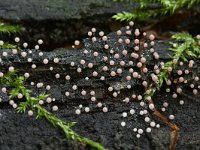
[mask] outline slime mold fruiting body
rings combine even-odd
[[[176,143],[179,129],[172,121],[176,116],[170,113],[167,117],[161,114],[160,111],[166,111],[169,104],[166,100],[163,103],[163,107],[159,109],[154,100],[154,95],[163,87],[167,93],[173,93],[171,98],[175,99],[180,95],[184,94],[184,87],[188,85],[192,90],[192,95],[197,95],[200,87],[198,84],[199,80],[199,76],[195,70],[196,64],[194,60],[185,61],[181,55],[186,51],[172,53],[165,51],[164,56],[161,51],[157,51],[156,47],[155,36],[151,34],[143,33],[138,29],[133,29],[134,23],[130,21],[130,25],[106,36],[103,31],[97,32],[94,27],[88,33],[89,38],[85,39],[85,47],[81,50],[75,50],[80,45],[80,41],[76,40],[72,48],[76,51],[75,56],[68,55],[68,52],[62,52],[63,55],[49,56],[47,52],[43,52],[39,50],[40,46],[43,42],[40,38],[34,50],[30,50],[27,43],[23,43],[23,49],[14,49],[1,52],[1,64],[8,67],[4,71],[0,73],[0,77],[3,78],[7,71],[12,72],[16,70],[18,74],[26,78],[25,85],[30,85],[34,88],[49,95],[43,95],[33,105],[27,107],[29,116],[37,115],[35,108],[44,113],[48,113],[41,109],[42,105],[51,105],[51,111],[57,111],[60,109],[56,104],[57,99],[52,95],[54,84],[48,81],[47,83],[39,78],[33,78],[38,69],[42,71],[38,73],[40,77],[44,73],[47,78],[51,78],[52,82],[58,82],[61,80],[60,86],[67,89],[62,93],[63,99],[71,99],[75,97],[86,100],[80,102],[73,112],[77,115],[84,113],[90,113],[90,110],[97,109],[105,113],[110,112],[106,99],[121,101],[126,104],[131,103],[139,103],[134,107],[131,106],[129,112],[122,112],[122,120],[119,124],[123,127],[128,123],[124,120],[129,117],[143,117],[144,122],[142,126],[133,127],[136,137],[139,138],[146,133],[150,133],[153,128],[161,128],[160,124],[152,118],[152,114],[157,116],[172,129],[172,140],[170,148],[174,150]],[[13,90],[16,92],[12,93],[12,87],[2,87],[2,93],[8,93],[14,94],[15,99],[8,101],[13,108],[17,109],[24,97],[26,92]],[[6,63],[11,60],[28,63],[29,68],[24,69],[20,66],[12,66]],[[96,88],[98,84],[103,85],[104,89]],[[20,38],[16,37],[14,42],[19,43]],[[180,100],[179,104],[183,105],[184,101]],[[83,82],[86,86],[82,86]],[[171,55],[172,59],[168,56]]]

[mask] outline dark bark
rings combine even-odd
[[[95,70],[101,73],[101,67],[106,64],[102,61],[101,57],[105,55],[112,59],[112,55],[102,48],[105,43],[99,39],[94,45],[90,39],[84,39],[85,48],[78,50],[59,49],[51,52],[44,52],[44,56],[38,57],[38,51],[32,50],[34,52],[28,56],[33,58],[33,63],[37,64],[37,69],[30,69],[31,64],[19,55],[11,55],[9,50],[1,50],[9,53],[8,57],[4,58],[2,56],[1,70],[6,71],[8,67],[12,65],[18,70],[18,74],[22,75],[26,72],[29,72],[31,76],[26,82],[27,88],[33,90],[33,95],[37,95],[46,90],[43,88],[39,90],[34,86],[30,86],[30,81],[39,82],[44,82],[45,85],[50,84],[52,87],[49,94],[57,100],[52,104],[47,106],[47,110],[54,104],[59,105],[59,111],[55,114],[67,122],[74,121],[77,123],[74,129],[81,135],[85,136],[101,143],[110,149],[138,149],[153,150],[168,149],[170,138],[170,129],[164,124],[155,116],[150,117],[162,126],[158,129],[154,128],[150,134],[143,134],[140,139],[137,139],[134,132],[132,131],[134,127],[142,127],[146,126],[144,118],[139,115],[130,116],[125,119],[121,116],[122,112],[131,110],[129,108],[134,108],[138,114],[141,108],[137,101],[132,101],[128,104],[121,101],[133,92],[141,92],[140,82],[133,80],[129,83],[133,87],[128,91],[125,80],[122,80],[123,76],[115,77],[110,77],[108,73],[105,73],[106,80],[102,81],[98,78],[91,77],[91,73]],[[6,94],[0,93],[3,101],[0,105],[0,149],[6,150],[13,149],[19,150],[24,149],[56,149],[60,150],[69,149],[91,149],[75,142],[67,140],[61,132],[50,125],[44,120],[35,120],[34,117],[29,117],[25,114],[18,114],[9,106]],[[175,122],[180,128],[180,137],[177,145],[177,149],[199,149],[200,132],[199,128],[200,124],[199,110],[200,112],[199,94],[195,97],[191,97],[191,90],[184,88],[184,95],[175,100],[171,98],[171,94],[166,94],[163,88],[154,98],[156,106],[159,110],[162,106],[162,102],[168,101],[170,105],[164,115],[174,114],[176,118]],[[108,106],[108,113],[103,113],[101,108],[96,108],[96,103],[90,102],[90,96],[81,96],[80,92],[83,89],[88,91],[93,89],[96,93],[97,100],[103,102],[103,105]],[[156,41],[155,49],[160,55],[161,61],[168,61],[170,58],[167,49],[169,46],[168,41]],[[116,44],[117,38],[116,32],[109,34],[107,43],[112,46],[115,51],[121,51],[124,47],[131,53],[132,47],[125,44]],[[88,113],[83,112],[80,116],[75,115],[75,109],[80,103],[84,106],[90,106],[91,111]],[[110,85],[116,89],[120,86],[121,92],[118,98],[114,98],[111,93],[106,90]],[[81,59],[94,63],[94,68],[89,70],[87,66],[78,64]],[[147,65],[150,67],[156,63],[147,53],[143,54],[147,57]],[[75,67],[70,66],[71,61],[75,62],[77,66],[81,66],[83,70],[82,73],[78,74]],[[196,64],[193,70],[199,77],[199,61],[196,59]],[[130,67],[136,68],[135,61],[132,66],[125,65],[124,70],[124,76]],[[65,74],[70,74],[73,79],[69,82],[65,80]],[[78,89],[75,93],[71,88],[73,84],[78,85]],[[127,56],[119,59],[127,62],[132,59]],[[42,62],[44,58],[49,58],[49,64],[45,65]],[[98,51],[99,55],[96,59],[92,55],[94,51]],[[53,63],[53,58],[59,58],[60,62],[57,64]],[[65,91],[70,91],[72,94],[68,97],[64,96]],[[182,106],[178,105],[180,98],[186,103]],[[60,79],[55,79],[55,73],[60,73]],[[124,127],[120,125],[123,120],[128,124]],[[48,71],[50,66],[55,67],[52,72]],[[86,55],[83,52],[86,48],[90,53]],[[88,82],[83,79],[88,76],[90,79]],[[127,38],[124,34],[122,37]],[[110,68],[115,69],[115,67]]]

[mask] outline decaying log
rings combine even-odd
[[[144,119],[138,115],[124,119],[121,115],[122,112],[128,111],[132,108],[139,112],[140,108],[138,101],[133,101],[124,104],[123,99],[135,92],[142,91],[141,83],[137,80],[132,80],[128,82],[122,79],[127,75],[130,68],[137,68],[135,61],[131,66],[127,65],[129,58],[123,57],[119,59],[125,61],[124,72],[122,76],[111,77],[108,72],[102,73],[102,68],[106,63],[102,61],[103,56],[113,57],[110,53],[103,49],[105,42],[97,38],[96,42],[92,43],[91,39],[84,39],[84,48],[79,50],[73,49],[72,50],[60,49],[50,52],[43,52],[43,56],[39,56],[39,51],[33,50],[31,54],[29,53],[30,49],[24,50],[19,50],[18,54],[11,54],[11,50],[4,50],[0,51],[2,60],[0,68],[2,72],[6,72],[9,66],[14,66],[17,70],[18,74],[22,75],[26,72],[30,72],[30,76],[25,83],[27,88],[31,89],[34,95],[46,91],[44,87],[40,89],[30,85],[30,82],[42,82],[46,85],[51,85],[51,89],[48,93],[55,99],[54,103],[58,105],[60,110],[56,114],[66,121],[76,121],[78,125],[74,128],[80,134],[100,142],[110,149],[167,149],[170,142],[169,132],[165,125],[161,123],[161,128],[152,130],[150,134],[144,134],[139,140],[135,137],[135,133],[131,130],[137,126],[144,127],[145,125]],[[62,150],[66,148],[73,149],[88,149],[82,145],[68,141],[55,129],[52,128],[42,120],[37,122],[34,118],[31,118],[25,115],[17,114],[13,110],[8,104],[8,100],[7,95],[1,93],[2,101],[0,105],[0,148],[5,149],[14,148],[18,149],[34,147],[33,149],[42,149],[48,147],[55,149],[59,146]],[[159,117],[163,122],[168,124],[175,132],[179,130],[177,126],[166,119],[167,115],[174,113],[176,117],[176,122],[182,129],[180,132],[180,142],[177,143],[177,149],[187,148],[198,148],[199,133],[200,118],[198,114],[200,101],[192,101],[185,96],[179,98],[175,100],[171,98],[171,95],[161,91],[154,98],[154,103],[159,110],[162,106],[162,102],[169,101],[170,106],[168,112],[162,115],[156,110],[153,114]],[[170,61],[170,53],[166,50],[169,46],[168,41],[157,41],[154,47],[160,55],[160,59],[165,62]],[[101,108],[97,108],[95,103],[91,102],[89,95],[84,96],[80,94],[83,89],[87,91],[94,90],[96,94],[97,101],[101,101],[108,109],[108,113],[103,113]],[[112,45],[114,50],[119,52],[122,49],[127,48],[126,43],[120,44],[115,42],[118,37],[114,32],[107,36],[108,38],[107,44]],[[90,106],[91,111],[88,113],[84,113],[78,116],[73,112],[81,104],[85,107]],[[147,65],[150,67],[157,63],[149,56],[149,52],[143,54],[147,59]],[[120,88],[120,95],[115,99],[110,92],[107,91],[108,87],[113,87],[117,92]],[[103,81],[99,78],[91,77],[94,70],[106,77]],[[80,60],[84,60],[88,63],[90,62],[94,64],[93,68],[89,69],[87,65],[80,65]],[[199,60],[196,60],[196,64],[193,70],[199,77],[200,72],[199,65]],[[25,59],[19,54],[23,51],[27,51],[28,55]],[[180,99],[185,100],[185,106],[179,106],[178,104]],[[123,129],[120,125],[122,121],[126,121],[127,124]],[[72,85],[78,85],[77,91],[72,91]],[[66,74],[72,77],[70,82],[65,79]],[[50,63],[44,65],[43,61],[46,57]],[[77,73],[77,67],[82,67],[82,73]],[[33,62],[38,67],[35,69],[30,68]],[[3,57],[2,53],[6,51],[8,53],[8,57]],[[53,63],[54,58],[59,58],[59,63]],[[64,96],[66,91],[71,93],[69,97]],[[59,72],[60,78],[56,80],[55,75]],[[93,56],[94,51],[99,53],[98,57]],[[32,58],[32,63],[27,61],[28,57]],[[71,61],[75,63],[75,67],[70,65]],[[84,50],[88,50],[89,54],[84,54]],[[127,85],[131,85],[131,90],[127,89]],[[54,68],[53,71],[49,71],[50,66]],[[158,121],[156,116],[151,119]],[[86,76],[91,80],[84,80]],[[186,87],[185,92],[190,92]],[[200,95],[198,94],[195,99],[198,99]],[[127,51],[131,51],[130,47]],[[48,141],[52,141],[53,145]],[[10,142],[7,142],[8,138]],[[28,131],[25,130],[27,127]]]

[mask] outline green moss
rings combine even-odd
[[[143,20],[151,17],[160,16],[168,14],[172,14],[179,10],[186,8],[186,9],[191,8],[191,7],[200,3],[200,0],[115,0],[113,1],[120,2],[127,2],[131,3],[132,2],[139,3],[140,5],[139,9],[135,9],[131,12],[124,12],[118,13],[112,17],[116,20],[124,21],[128,21],[132,20],[137,19]],[[148,6],[152,4],[154,4],[158,6],[160,6],[154,9],[148,9]]]
[[[21,32],[22,28],[20,25],[13,25],[6,23],[5,23],[1,21],[0,24],[0,33],[3,34],[8,34],[9,35],[13,33],[17,33]]]

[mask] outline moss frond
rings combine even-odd
[[[22,28],[20,25],[13,25],[2,22],[0,22],[0,33],[3,34],[9,34],[9,35],[13,33],[17,33],[21,32]]]
[[[0,49],[12,49],[17,48],[17,46],[13,44],[8,43],[4,43],[4,44],[0,46]]]
[[[120,2],[132,2],[139,3],[140,5],[139,9],[135,9],[131,12],[126,12],[118,13],[112,17],[116,20],[125,21],[129,21],[134,19],[138,19],[142,20],[148,18],[156,16],[160,16],[168,14],[172,14],[179,10],[183,9],[184,8],[190,8],[195,5],[200,3],[200,0],[115,0],[113,1]],[[159,6],[162,6],[152,10],[147,8],[149,7],[148,6],[152,4],[152,3]]]

